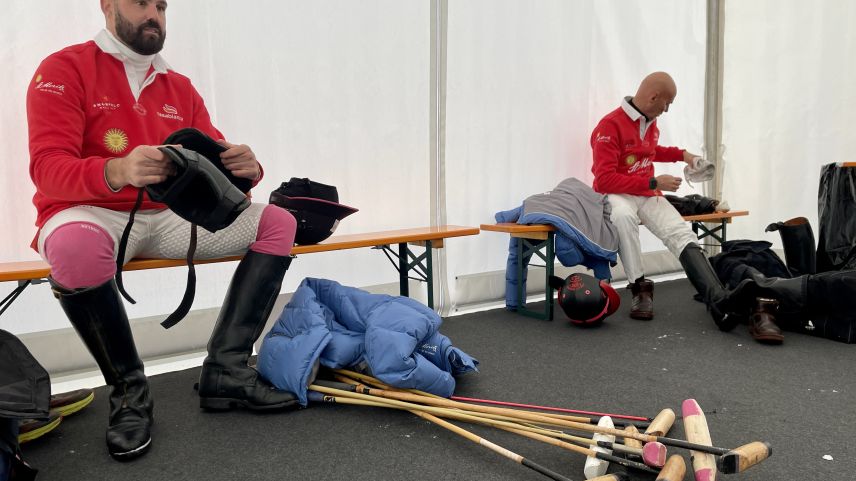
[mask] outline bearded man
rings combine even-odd
[[[229,143],[213,125],[203,101],[187,77],[175,72],[159,54],[166,38],[166,0],[100,0],[107,26],[93,40],[66,48],[47,57],[37,69],[27,94],[31,178],[36,186],[37,233],[32,245],[51,266],[50,284],[68,318],[97,363],[111,391],[106,440],[109,454],[120,460],[141,456],[150,448],[153,413],[152,397],[115,279],[119,241],[140,190],[175,174],[175,167],[158,147],[173,132],[187,128],[197,129],[223,145],[220,161],[235,176],[258,183],[263,172],[250,146]],[[200,407],[210,410],[223,410],[238,406],[260,411],[297,407],[293,393],[276,390],[246,363],[269,315],[289,264],[296,226],[294,216],[276,205],[252,204],[240,214],[230,226],[213,233],[200,229],[195,253],[198,258],[244,255],[233,277],[209,342],[199,382]],[[145,195],[136,216],[121,264],[135,257],[184,259],[190,236],[190,223]]]

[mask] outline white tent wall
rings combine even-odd
[[[178,0],[169,5],[169,37],[163,54],[177,70],[193,78],[217,124],[230,140],[251,145],[265,166],[266,178],[255,192],[259,202],[280,183],[295,175],[338,185],[342,202],[361,209],[341,224],[338,233],[416,226],[438,221],[467,225],[492,222],[494,212],[518,206],[527,196],[550,189],[569,175],[591,182],[589,136],[596,122],[635,89],[643,75],[656,70],[670,71],[678,85],[678,96],[669,113],[659,118],[663,143],[703,153],[706,6],[712,1],[658,0],[631,2],[621,0],[539,1],[500,0],[348,1],[256,0],[239,5],[223,0]],[[729,237],[770,238],[762,229],[769,222],[804,214],[816,225],[817,179],[822,163],[851,160],[855,141],[844,133],[853,122],[854,68],[846,61],[853,53],[855,5],[847,0],[720,2],[724,7],[723,93],[724,197],[734,207],[752,210],[752,215],[729,226]],[[24,103],[26,90],[40,60],[53,51],[91,38],[104,24],[96,0],[8,1],[0,21],[0,83],[3,87],[0,134],[6,152],[0,167],[0,262],[38,259],[28,245],[34,233]],[[441,256],[448,308],[501,300],[508,237],[485,232],[480,236],[448,241]],[[305,276],[328,277],[348,285],[377,288],[397,281],[397,275],[377,251],[356,250],[307,256],[294,262],[282,291],[291,293]],[[124,280],[139,303],[128,307],[136,333],[149,329],[148,343],[175,342],[182,332],[162,333],[153,322],[177,306],[186,279],[181,269],[131,273]],[[60,331],[75,337],[45,285],[30,287],[2,317],[0,325],[61,358],[72,343],[59,344],[51,334]],[[200,266],[200,284],[192,316],[176,329],[205,337],[235,265]],[[643,228],[643,249],[653,268],[673,268],[677,261]],[[680,175],[682,165],[658,166],[659,171]],[[151,345],[142,349],[149,356],[158,354]]]
[[[468,225],[494,222],[494,213],[519,206],[527,196],[550,190],[565,177],[576,177],[588,183],[592,181],[589,135],[601,117],[617,107],[624,96],[634,94],[640,80],[647,74],[661,69],[672,73],[678,86],[678,95],[671,111],[660,118],[661,144],[680,146],[696,153],[702,153],[703,127],[706,3],[665,0],[638,2],[614,1],[546,1],[485,0],[449,3],[445,155],[448,221]],[[492,301],[504,297],[504,273],[509,236],[486,232],[464,243],[449,243],[447,250],[453,304],[458,307]],[[650,270],[674,269],[678,262],[648,230],[641,228],[643,251],[651,253]],[[683,165],[658,165],[658,172],[680,175]],[[543,290],[542,276],[532,274],[529,291]],[[696,191],[685,185],[679,193],[685,195]],[[623,271],[615,269],[616,278],[624,277]]]
[[[266,203],[269,192],[291,177],[306,177],[337,186],[341,202],[361,209],[341,223],[336,233],[364,232],[429,224],[429,53],[429,2],[400,2],[396,0],[307,2],[274,0],[257,0],[243,4],[221,0],[171,1],[168,11],[168,37],[163,55],[175,69],[191,78],[205,100],[214,122],[231,142],[250,144],[265,168],[265,178],[254,191],[257,201]],[[91,39],[105,24],[96,0],[28,2],[9,1],[0,20],[0,58],[4,91],[0,116],[0,135],[7,151],[2,165],[0,261],[34,260],[40,257],[28,247],[34,233],[35,212],[30,200],[35,189],[29,180],[25,100],[27,86],[43,57],[66,46]],[[184,268],[129,273],[124,276],[126,288],[139,302],[127,306],[143,355],[151,358],[164,352],[203,347],[236,263],[201,266],[192,316],[168,333],[155,323],[177,306],[186,285]],[[2,316],[2,328],[24,335],[26,341],[57,361],[44,363],[57,368],[75,368],[74,357],[91,363],[46,285],[30,287]],[[305,276],[330,278],[351,286],[397,285],[398,275],[381,252],[361,249],[344,252],[316,254],[296,259],[286,276],[282,292],[292,292]]]
[[[723,118],[724,170],[723,195],[732,206],[749,209],[752,215],[744,220],[736,220],[729,228],[729,238],[744,238],[769,241],[781,245],[778,233],[765,233],[764,229],[769,223],[801,216],[809,218],[817,237],[818,215],[817,207],[820,168],[825,163],[856,160],[856,136],[852,135],[852,127],[856,121],[856,89],[856,66],[851,60],[856,52],[856,36],[852,27],[856,21],[856,3],[848,0],[824,0],[816,2],[801,2],[793,0],[754,0],[750,2],[727,2],[725,6],[723,100]]]

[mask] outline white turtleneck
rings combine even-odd
[[[96,36],[95,41],[102,51],[111,55],[121,61],[124,65],[130,88],[135,99],[138,100],[143,89],[152,82],[158,73],[165,73],[169,67],[159,54],[147,55],[141,55],[117,39],[112,33],[105,29]],[[153,66],[155,70],[148,74]]]

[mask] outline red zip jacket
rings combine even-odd
[[[655,176],[653,162],[674,162],[683,160],[683,150],[676,147],[663,147],[658,145],[659,133],[655,120],[650,123],[643,137],[640,136],[640,123],[646,119],[625,100],[622,106],[605,116],[594,129],[590,141],[593,153],[592,171],[594,175],[593,189],[597,192],[605,194],[628,194],[644,196],[662,195],[661,191],[649,189],[649,179]],[[628,111],[633,113],[635,118],[631,118]]]
[[[37,209],[36,226],[41,227],[55,213],[75,205],[90,205],[121,211],[131,211],[139,189],[129,185],[114,193],[105,180],[104,168],[108,159],[126,156],[137,145],[160,145],[173,132],[184,127],[194,127],[217,139],[225,138],[212,124],[204,102],[187,77],[170,70],[157,74],[153,82],[143,89],[137,102],[133,97],[123,63],[97,46],[93,40],[85,43],[68,47],[47,57],[38,68],[29,87],[27,97],[27,111],[29,127],[30,175],[37,189],[33,201]],[[157,209],[167,207],[146,198],[140,209]]]

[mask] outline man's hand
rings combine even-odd
[[[175,175],[175,165],[159,150],[157,146],[141,145],[136,147],[125,157],[109,159],[105,167],[105,177],[109,185],[113,190],[117,191],[127,185],[131,185],[140,188],[150,184],[162,183],[169,175]]]
[[[251,180],[255,180],[259,178],[261,174],[261,170],[255,156],[250,147],[244,144],[238,145],[232,144],[222,139],[217,141],[228,149],[221,153],[220,157],[224,165],[231,173],[237,177],[246,178]]]
[[[700,156],[689,152],[689,151],[684,150],[686,151],[683,151],[683,161],[690,165],[692,168],[693,164],[693,159]]]
[[[682,182],[681,178],[666,174],[661,174],[663,175],[656,176],[657,184],[657,189],[664,191],[669,191],[673,192],[677,191],[680,186]]]

